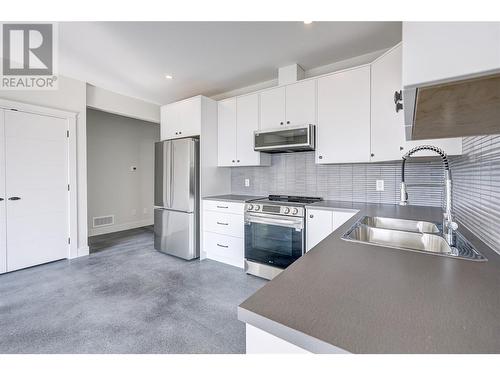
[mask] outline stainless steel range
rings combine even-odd
[[[255,200],[246,204],[245,209],[245,269],[247,273],[262,277],[270,280],[304,254],[305,248],[305,205],[323,200],[323,198],[275,195],[270,195],[267,199]]]

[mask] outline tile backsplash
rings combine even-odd
[[[273,154],[271,167],[241,167],[232,169],[232,193],[255,195],[282,194],[316,196],[331,200],[397,204],[399,200],[399,187],[401,179],[401,161],[378,163],[366,163],[319,165],[315,163],[313,151],[304,153]],[[450,158],[453,182],[454,210],[457,220],[470,229],[495,250],[500,253],[500,135],[463,138],[463,156]],[[443,181],[443,168],[439,159],[414,159],[407,163],[406,178],[408,184],[417,182],[435,184]],[[444,189],[438,186],[408,187],[410,205],[442,206]],[[384,180],[384,191],[376,191],[376,180]],[[245,179],[250,179],[250,187],[244,187]]]
[[[401,161],[379,163],[334,164],[324,165],[315,164],[314,152],[303,152],[301,153],[273,154],[271,167],[241,167],[232,169],[232,192],[236,194],[266,195],[271,194],[280,194],[318,196],[329,200],[350,201],[394,204],[399,202],[399,188],[401,180]],[[413,160],[407,164],[406,173],[406,179],[409,184],[413,182],[426,183],[440,183],[443,178],[443,169],[440,161],[432,159],[432,161],[417,161]],[[439,187],[427,187],[409,187],[408,191],[411,204],[435,206],[440,206],[443,198],[443,189]],[[384,180],[384,191],[376,191],[376,180]],[[244,183],[245,178],[250,179],[250,186],[245,188]]]
[[[500,254],[500,135],[465,137],[463,143],[463,155],[452,161],[452,170],[454,201],[454,211],[458,220]]]

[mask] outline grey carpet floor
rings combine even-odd
[[[145,229],[115,237],[104,235],[99,252],[74,260],[64,260],[11,273],[0,275],[0,353],[245,353],[245,325],[237,320],[237,305],[265,284],[264,280],[247,275],[240,269],[209,260],[189,262],[154,251],[151,230]]]

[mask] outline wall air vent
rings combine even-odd
[[[112,225],[114,224],[114,215],[107,215],[109,216],[93,217],[93,227],[95,228]]]

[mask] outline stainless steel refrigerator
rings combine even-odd
[[[184,138],[164,141],[155,143],[155,181],[154,244],[156,250],[185,259],[193,259],[199,257],[199,142],[199,138]]]

